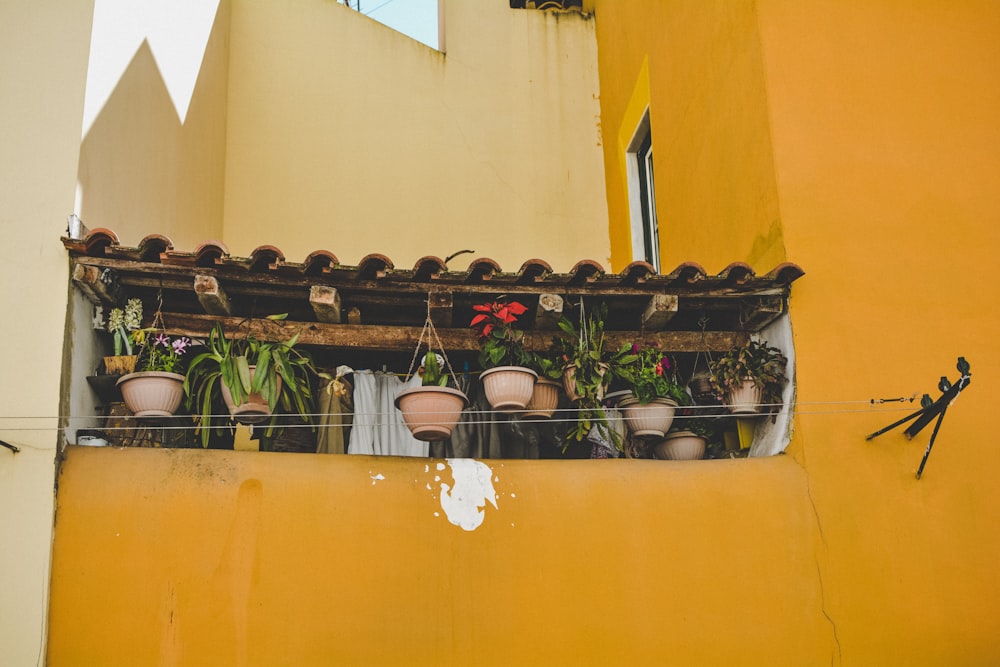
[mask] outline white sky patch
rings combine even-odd
[[[143,42],[147,41],[181,123],[185,121],[220,0],[96,0],[87,77],[82,134],[84,139]]]
[[[492,470],[484,463],[471,459],[446,459],[452,470],[452,474],[455,484],[453,489],[446,483],[441,483],[441,506],[447,516],[449,522],[467,531],[473,531],[483,523],[485,516],[485,507],[488,502],[498,509],[496,495],[492,482]],[[438,464],[442,469],[444,464]]]

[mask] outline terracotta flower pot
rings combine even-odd
[[[184,376],[176,373],[148,371],[128,374],[120,378],[117,383],[127,407],[138,417],[161,417],[173,415],[180,405],[183,395]]]
[[[656,398],[645,404],[641,404],[638,399],[633,397],[620,401],[619,406],[623,412],[626,425],[633,435],[641,437],[663,437],[672,424],[677,403],[672,400],[664,398]]]
[[[253,424],[263,422],[271,416],[272,411],[269,404],[260,393],[253,393],[246,397],[244,401],[237,405],[228,386],[220,380],[221,393],[230,413],[239,424]],[[277,378],[277,390],[280,394],[282,383],[280,374]],[[252,384],[256,366],[250,366],[250,378]]]
[[[502,412],[512,412],[525,409],[532,396],[534,386],[537,379],[537,373],[527,368],[516,366],[500,366],[483,371],[480,376],[487,399],[494,410]]]
[[[528,419],[550,419],[558,405],[560,383],[546,378],[539,378],[534,385],[532,396],[521,418]]]
[[[669,434],[660,442],[654,446],[654,456],[659,459],[666,460],[699,460],[703,458],[706,450],[706,440],[690,431],[676,431]]]
[[[726,395],[726,403],[731,413],[738,415],[752,415],[759,414],[759,406],[761,399],[761,389],[752,380],[746,379],[742,385],[734,389],[729,390]]]
[[[425,441],[436,441],[449,437],[460,417],[462,411],[468,404],[468,400],[464,393],[453,388],[436,386],[419,386],[403,390],[396,396],[395,405],[402,413],[404,421],[415,438]]]

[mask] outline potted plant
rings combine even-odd
[[[285,342],[260,341],[249,333],[242,338],[228,340],[220,323],[216,323],[206,341],[206,350],[192,359],[184,381],[184,388],[189,408],[194,416],[203,446],[207,447],[211,429],[222,424],[216,416],[220,402],[224,403],[232,417],[241,423],[267,423],[262,439],[262,448],[267,448],[282,429],[275,411],[279,405],[285,413],[297,414],[303,423],[310,423],[313,410],[312,379],[323,374],[317,372],[308,353],[296,348],[297,334]],[[269,316],[269,319],[282,319],[282,316]]]
[[[524,305],[515,301],[507,302],[503,296],[491,303],[474,305],[476,313],[469,325],[478,332],[481,348],[478,361],[483,371],[480,376],[487,399],[494,411],[511,412],[525,409],[532,395],[537,373],[526,366],[532,357],[524,348],[524,332],[513,326],[519,317],[528,310]]]
[[[624,369],[637,360],[631,352],[631,344],[625,344],[617,350],[608,350],[605,346],[605,323],[607,315],[607,305],[602,303],[585,316],[581,312],[581,325],[579,329],[565,316],[557,323],[562,333],[555,340],[556,347],[562,352],[563,369],[563,383],[567,396],[576,403],[578,410],[578,420],[568,430],[567,436],[581,442],[594,426],[621,448],[620,438],[608,427],[607,415],[601,403],[613,377],[621,377]]]
[[[712,362],[711,367],[713,379],[718,387],[725,393],[725,402],[731,413],[738,415],[759,415],[761,406],[768,406],[767,412],[774,412],[781,403],[781,396],[786,380],[785,369],[787,361],[778,348],[751,339],[744,345],[731,350]]]
[[[113,355],[104,357],[105,374],[110,375],[121,375],[133,372],[136,365],[137,357],[133,352],[134,334],[140,330],[142,319],[142,301],[137,298],[128,299],[124,308],[114,308],[109,311],[106,330],[113,335]]]
[[[117,382],[126,405],[136,417],[161,417],[173,415],[179,407],[184,396],[184,375],[180,373],[183,358],[193,342],[187,337],[172,338],[164,333],[138,329],[134,334],[134,339],[142,346],[137,365],[138,371],[124,375]]]
[[[548,353],[532,353],[528,366],[537,373],[537,379],[533,388],[533,393],[522,418],[529,419],[547,419],[551,417],[558,405],[563,367],[553,350]]]
[[[654,447],[654,458],[666,460],[699,460],[704,458],[709,439],[713,436],[714,430],[708,419],[690,417],[683,420],[683,423],[667,433],[664,439],[657,443]]]
[[[396,396],[395,405],[401,412],[407,426],[415,438],[426,441],[437,441],[450,436],[468,402],[466,395],[462,391],[447,386],[449,376],[443,371],[444,358],[435,353],[428,353],[424,358],[422,367],[417,371],[421,378],[421,386],[405,389]]]
[[[690,398],[678,382],[676,363],[655,344],[642,347],[634,343],[630,349],[636,361],[623,368],[620,373],[632,389],[632,396],[620,401],[618,405],[623,410],[626,424],[633,435],[641,437],[663,437],[670,427],[677,406],[689,403]]]

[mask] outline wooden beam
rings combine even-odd
[[[428,295],[428,311],[435,328],[448,328],[453,326],[453,296],[450,291],[442,290],[432,290]]]
[[[650,300],[642,316],[642,324],[645,330],[650,331],[657,331],[662,330],[673,317],[677,314],[679,301],[678,296],[673,294],[654,294]]]
[[[116,273],[110,269],[102,269],[94,266],[77,264],[73,270],[72,280],[91,302],[98,304],[114,305],[118,300],[120,288]]]
[[[535,315],[535,329],[539,329],[552,330],[557,328],[557,323],[563,314],[564,304],[564,299],[556,294],[546,293],[540,295]]]
[[[210,315],[227,316],[232,314],[231,304],[227,295],[215,277],[199,274],[194,277],[194,290],[199,301],[206,313]]]
[[[341,319],[341,298],[337,289],[329,286],[321,285],[314,285],[310,287],[309,302],[318,320],[325,323],[340,323]]]
[[[760,299],[759,302],[741,311],[742,325],[745,330],[752,331],[759,331],[779,317],[785,312],[785,301],[782,299]]]
[[[348,311],[348,324],[353,325],[360,325],[362,320],[361,313],[360,309],[356,307],[351,307]]]
[[[419,338],[421,327],[278,321],[263,319],[248,321],[238,317],[218,317],[177,313],[163,313],[164,323],[170,333],[200,338],[206,337],[216,321],[220,321],[228,335],[237,336],[250,332],[259,339],[273,341],[288,340],[298,332],[300,344],[345,349],[362,350],[411,351]],[[608,331],[605,337],[606,346],[610,351],[628,342],[655,343],[666,351],[679,352],[711,351],[722,352],[746,341],[748,334],[741,332],[710,332],[674,331],[660,332]],[[437,328],[438,335],[447,351],[472,352],[480,349],[475,330],[464,328]],[[549,348],[552,338],[552,332],[528,331],[525,335],[525,346],[532,351],[543,351]]]

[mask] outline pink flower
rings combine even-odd
[[[169,337],[162,333],[159,333],[154,340],[154,344],[164,347],[170,347],[170,342]]]

